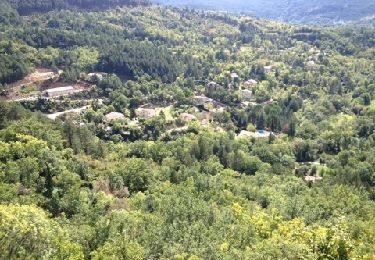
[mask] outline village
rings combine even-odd
[[[178,107],[175,102],[164,106],[152,104],[143,104],[131,111],[112,111],[105,108],[100,110],[101,120],[95,124],[103,131],[103,136],[108,138],[116,132],[126,139],[132,135],[132,130],[140,131],[147,121],[162,116],[165,123],[164,128],[165,132],[160,136],[182,134],[188,132],[190,128],[198,126],[218,132],[226,132],[218,117],[228,111],[228,105],[208,96],[217,88],[222,86],[213,81],[208,81],[203,89],[194,95],[190,105]],[[95,89],[96,84],[108,76],[106,73],[98,72],[89,73],[83,78],[74,83],[67,83],[59,80],[64,71],[41,68],[37,68],[34,72],[10,86],[11,91],[5,96],[0,97],[8,101],[14,101],[22,104],[33,103],[42,101],[57,104],[57,111],[43,112],[49,119],[56,120],[60,117],[69,115],[73,117],[78,124],[83,125],[87,123],[87,114],[94,113],[91,104],[95,101],[97,107],[105,107],[105,99],[101,97],[91,98],[85,98],[85,94],[90,97],[89,93]],[[258,81],[251,79],[247,80],[240,84],[240,80],[237,72],[232,72],[227,76],[230,80],[229,91],[238,93],[240,102],[237,106],[244,108],[251,106],[269,104],[276,102],[273,98],[260,102],[254,98],[254,88],[258,85]],[[246,129],[237,133],[237,138],[267,138],[278,135],[266,129]],[[273,66],[265,66],[265,71],[274,72]]]

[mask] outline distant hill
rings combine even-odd
[[[101,10],[109,8],[113,8],[117,6],[132,5],[143,5],[149,2],[146,0],[8,0],[12,7],[17,10],[19,14],[24,15],[35,13],[41,13],[50,11],[54,10],[69,9],[94,10]],[[0,0],[1,2],[6,0]]]
[[[19,21],[19,15],[16,10],[13,9],[8,2],[0,0],[0,24],[7,24],[14,23]]]
[[[357,21],[375,14],[375,1],[371,0],[313,0],[250,0],[208,0],[204,1],[198,0],[151,0],[155,3],[158,3],[175,6],[183,6],[200,9],[226,11],[245,14],[263,18],[279,20],[292,23],[309,24],[336,24]]]

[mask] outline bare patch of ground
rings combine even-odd
[[[13,92],[19,92],[23,86],[25,86],[30,85],[35,83],[52,79],[57,79],[62,72],[62,71],[55,72],[54,70],[42,68],[37,68],[35,71],[28,75],[23,79],[16,82],[12,84]]]

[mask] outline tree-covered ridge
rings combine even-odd
[[[254,0],[250,1],[240,0],[221,0],[217,1],[209,0],[204,1],[190,0],[154,0],[151,2],[175,6],[194,8],[207,10],[226,11],[253,16],[266,19],[270,19],[299,24],[319,24],[324,25],[339,24],[349,22],[371,19],[375,11],[375,5],[372,1],[366,0],[350,1],[352,0],[319,0],[315,1],[301,0]]]
[[[9,259],[25,258],[40,259],[264,259],[371,259],[375,254],[374,205],[375,193],[374,168],[375,92],[373,27],[310,28],[293,26],[245,17],[152,6],[119,8],[100,12],[59,11],[20,17],[18,21],[1,24],[0,54],[3,61],[0,71],[1,87],[0,122],[0,256]],[[45,97],[43,91],[58,86],[76,86],[89,85],[83,92],[54,97]],[[58,76],[23,85],[16,81],[43,70]],[[81,111],[56,115],[54,122],[48,118],[53,113],[74,109]],[[244,88],[251,89],[249,100],[244,97]],[[262,132],[271,133],[264,138],[256,136]],[[141,111],[150,112],[151,116],[142,116]],[[202,99],[210,101],[204,104],[197,102]]]
[[[53,10],[72,9],[95,10],[101,10],[109,8],[114,8],[117,6],[132,5],[134,6],[139,5],[143,5],[147,4],[147,1],[141,0],[45,0],[41,1],[37,0],[3,0],[5,1],[9,1],[12,7],[16,9],[21,15],[26,15],[34,13],[39,13],[48,12]]]

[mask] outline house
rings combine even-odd
[[[197,117],[191,114],[187,113],[182,113],[180,116],[180,120],[183,122],[187,123],[194,120],[197,120]]]
[[[89,73],[87,76],[87,80],[90,81],[95,81],[97,78],[99,81],[103,80],[104,77],[108,75],[105,73]]]
[[[252,91],[248,89],[244,89],[246,90],[240,90],[240,94],[242,99],[245,100],[250,100],[252,97]]]
[[[207,84],[207,88],[215,88],[218,84],[216,82],[212,81],[208,83]]]
[[[245,89],[249,89],[256,85],[257,84],[259,83],[255,80],[253,79],[251,79],[249,80],[244,83],[244,87]]]
[[[238,78],[239,77],[237,73],[236,72],[232,72],[230,75],[230,76],[233,80]]]
[[[117,112],[111,112],[104,116],[104,121],[107,123],[111,123],[118,120],[124,120],[125,118],[124,114]]]
[[[195,96],[195,102],[197,106],[202,106],[207,103],[213,102],[213,99],[205,96]]]
[[[273,72],[274,71],[274,67],[271,65],[267,66],[264,66],[264,70],[267,72]]]
[[[263,130],[259,130],[255,132],[253,132],[242,130],[238,135],[237,137],[240,138],[244,137],[253,138],[251,137],[258,138],[264,138],[269,137],[269,136],[274,133],[267,131]]]
[[[230,77],[232,81],[233,82],[238,82],[239,78],[238,74],[236,72],[232,72],[231,74],[230,72]]]
[[[314,182],[323,180],[323,177],[319,176],[305,176],[304,179],[305,181],[309,181]]]
[[[316,64],[313,60],[311,60],[307,62],[306,65],[308,68],[314,68]]]
[[[135,110],[135,113],[138,118],[143,119],[148,119],[156,116],[156,111],[155,109],[145,108],[139,108]]]
[[[60,87],[46,90],[44,93],[47,97],[56,97],[65,95],[69,95],[74,93],[74,88],[72,86],[68,86],[66,87]]]

